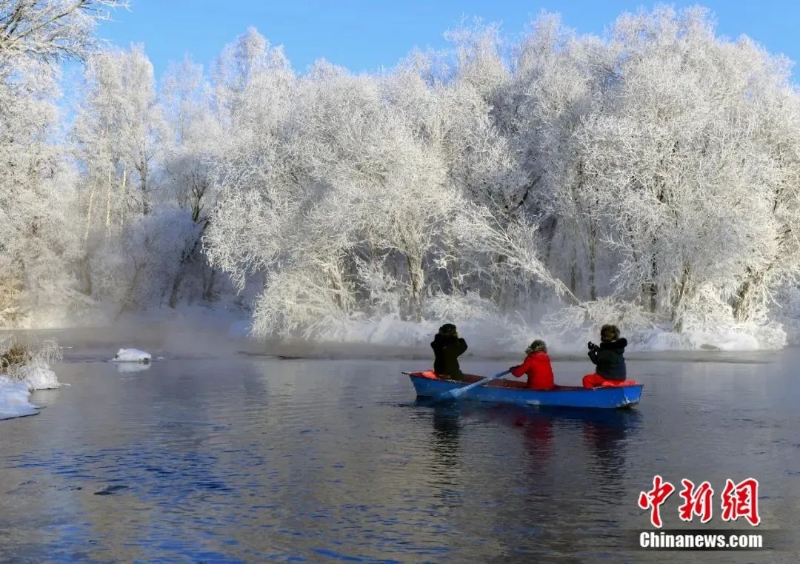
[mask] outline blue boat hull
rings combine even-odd
[[[643,387],[641,384],[628,386],[587,389],[580,387],[560,387],[554,390],[540,391],[513,386],[514,382],[498,380],[488,384],[475,387],[465,393],[461,398],[486,402],[511,404],[527,406],[544,406],[613,409],[627,408],[639,403]],[[458,382],[450,380],[435,379],[406,372],[410,377],[419,398],[433,397],[458,387],[466,386],[473,381],[477,381],[478,377],[468,377],[467,382]]]

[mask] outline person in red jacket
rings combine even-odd
[[[527,388],[537,390],[550,390],[555,388],[553,373],[545,342],[537,339],[526,350],[527,356],[522,364],[510,368],[511,374],[516,377],[520,377],[524,374],[528,374]]]

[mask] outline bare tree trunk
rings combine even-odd
[[[112,173],[110,170],[108,175],[107,198],[106,221],[106,231],[108,232],[111,222],[111,213],[112,205],[111,207],[113,188]],[[127,168],[123,168],[123,176],[121,186],[121,197],[124,198],[127,180]]]
[[[406,257],[407,266],[411,283],[411,299],[412,315],[416,322],[421,320],[421,299],[422,287],[424,280],[424,273],[422,267],[422,263],[421,259],[408,253]]]
[[[683,322],[683,312],[685,299],[689,291],[691,280],[691,269],[689,265],[684,265],[680,281],[676,290],[672,305],[671,320],[674,325],[675,329],[679,334],[682,330]]]
[[[93,291],[93,287],[91,273],[88,256],[84,256],[82,263],[82,269],[84,278],[86,283],[85,292],[84,292],[87,296],[91,296]]]
[[[558,227],[558,217],[552,216],[548,218],[543,226],[543,229],[546,233],[545,260],[545,266],[550,267],[551,254]]]
[[[148,188],[147,184],[148,176],[148,163],[143,154],[142,161],[137,168],[140,176],[140,188],[142,200],[142,207],[143,215],[148,215],[150,208],[148,200]]]
[[[111,213],[112,183],[112,173],[110,170],[108,174],[107,193],[107,198],[106,221],[106,235],[108,235],[109,227],[110,229]]]
[[[123,205],[127,200],[127,167],[123,167],[123,175],[121,189],[121,194],[120,196],[123,200]],[[120,215],[120,226],[124,226],[125,214],[125,205],[121,206],[122,212]]]
[[[589,245],[588,244],[589,259],[589,280],[590,300],[594,302],[597,298],[596,281],[596,272],[597,254],[596,250],[597,242],[596,227],[593,221],[590,220]]]
[[[756,271],[748,266],[747,271],[749,275],[747,279],[743,282],[737,293],[736,299],[733,310],[734,317],[737,321],[742,322],[748,321],[752,315],[753,306],[756,297],[763,287],[766,271]]]
[[[570,273],[569,288],[573,295],[577,295],[577,254],[573,246],[570,268]]]
[[[504,304],[505,296],[505,279],[503,276],[501,283],[497,284],[492,284],[492,300],[502,309]],[[500,269],[507,260],[506,255],[499,255],[495,261],[495,267],[500,274]]]
[[[172,286],[168,303],[168,307],[172,308],[174,309],[177,305],[178,296],[181,283],[184,276],[183,268],[180,268],[178,273],[175,277]]]
[[[651,263],[651,281],[647,287],[647,293],[649,301],[649,308],[651,313],[655,313],[657,310],[657,303],[658,289],[656,281],[657,280],[658,270],[657,262],[654,254]]]
[[[211,268],[211,270],[208,283],[204,289],[204,293],[203,298],[207,301],[211,301],[213,297],[213,289],[215,281],[216,274],[217,272],[215,268]]]
[[[92,218],[92,214],[96,189],[96,185],[93,181],[90,195],[87,213],[86,224],[84,236],[84,245],[86,245],[88,238]]]
[[[334,291],[334,301],[341,311],[346,311],[346,307],[343,294],[346,291],[340,271],[338,267],[338,263],[334,263],[329,270],[329,276],[330,284]]]
[[[449,241],[448,246],[449,251],[451,256],[454,257],[451,264],[450,278],[451,282],[451,294],[454,294],[458,289],[458,284],[457,279],[459,271],[458,266],[459,266],[458,261],[456,257],[456,252],[454,247],[452,241]]]
[[[135,273],[131,282],[128,288],[127,296],[123,300],[121,307],[115,319],[119,319],[122,314],[134,305],[137,301],[135,297],[141,273],[144,267],[144,262],[140,263],[134,262]]]

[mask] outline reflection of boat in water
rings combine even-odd
[[[558,386],[553,390],[541,391],[528,389],[523,383],[500,379],[473,388],[464,394],[463,398],[486,402],[516,405],[615,409],[631,407],[639,402],[644,385],[639,384],[588,389],[582,387]],[[411,379],[418,397],[435,397],[450,391],[480,381],[482,376],[466,375],[463,382],[437,378],[431,371],[410,373],[404,371]]]
[[[459,417],[460,413],[457,410],[444,408],[434,409],[433,416],[433,426],[432,449],[438,456],[440,465],[446,467],[453,467],[457,465],[458,460],[460,425]]]
[[[616,410],[540,408],[529,408],[503,405],[490,410],[490,419],[502,422],[522,430],[527,448],[533,461],[543,457],[549,457],[554,451],[553,436],[564,432],[573,434],[577,431],[582,434],[584,447],[591,460],[587,471],[596,487],[607,490],[612,487],[618,495],[624,495],[623,491],[618,491],[622,486],[620,479],[625,473],[626,465],[626,454],[631,437],[635,435],[643,415],[635,410]]]
[[[537,407],[527,407],[511,405],[500,405],[485,409],[492,419],[510,423],[514,426],[521,426],[547,422],[554,423],[564,426],[583,427],[584,433],[599,438],[617,436],[626,436],[631,431],[635,429],[641,421],[643,415],[635,410],[601,410],[590,408],[563,409],[545,406]]]
[[[489,404],[460,402],[430,406],[423,397],[418,398],[416,404],[421,407],[429,406],[433,409],[434,442],[436,452],[442,456],[442,464],[447,459],[453,460],[458,449],[461,422],[482,421],[495,423],[515,429],[523,438],[526,449],[537,466],[543,464],[556,452],[556,439],[560,434],[582,434],[584,447],[593,460],[590,470],[609,485],[616,482],[615,478],[624,473],[625,455],[631,436],[635,434],[642,419],[642,414],[634,410],[568,409],[548,407],[529,407],[501,404]]]
[[[458,489],[460,482],[460,468],[462,464],[460,439],[461,429],[461,411],[455,406],[440,405],[433,410],[432,417],[433,430],[429,437],[429,446],[432,456],[430,460],[430,471],[437,484],[437,492],[433,495],[447,505],[458,496]]]
[[[592,408],[580,408],[564,409],[548,406],[536,406],[530,407],[507,404],[494,404],[468,403],[461,402],[432,404],[425,398],[417,398],[415,405],[421,407],[432,407],[434,415],[434,422],[439,421],[439,425],[458,425],[459,416],[474,419],[485,419],[507,424],[516,427],[523,427],[545,422],[586,426],[590,429],[612,432],[616,430],[626,433],[637,428],[642,419],[642,414],[635,410],[600,410]]]

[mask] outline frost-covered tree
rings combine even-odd
[[[546,324],[559,329],[615,321],[634,327],[662,323],[676,331],[764,328],[775,320],[773,295],[792,296],[800,269],[798,181],[800,177],[800,96],[791,81],[787,63],[745,38],[732,41],[717,38],[709,13],[699,7],[679,11],[664,7],[620,16],[603,36],[578,36],[549,13],[537,18],[518,42],[509,46],[495,25],[469,24],[447,33],[452,46],[439,52],[413,52],[391,72],[358,76],[322,60],[301,74],[292,69],[284,53],[251,27],[224,48],[208,75],[188,58],[169,69],[157,92],[150,64],[141,48],[101,51],[89,57],[70,149],[52,143],[56,94],[46,61],[88,54],[92,12],[121,2],[0,2],[0,190],[2,291],[20,312],[22,295],[69,294],[76,280],[56,274],[75,268],[85,293],[115,303],[120,310],[217,298],[228,283],[250,295],[256,333],[314,335],[350,321],[390,317],[414,322],[443,315],[487,319],[551,308]],[[80,167],[71,170],[60,156],[77,155]]]
[[[98,19],[106,16],[105,8],[125,5],[115,0],[41,1],[8,0],[0,2],[0,269],[0,320],[17,320],[32,310],[56,306],[66,307],[75,302],[74,283],[70,276],[70,266],[77,256],[77,238],[71,222],[72,194],[69,185],[74,178],[63,157],[63,152],[54,142],[58,117],[56,101],[60,93],[57,85],[58,71],[53,62],[70,58],[84,59],[94,46],[92,31]]]
[[[29,312],[31,308],[58,305],[67,306],[74,297],[68,269],[77,252],[73,229],[66,214],[71,193],[68,186],[71,179],[69,169],[50,139],[55,134],[57,83],[51,69],[32,61],[25,67],[17,66],[14,76],[0,82],[0,320],[14,320]]]
[[[0,68],[4,67],[14,60],[33,60],[50,63],[66,59],[83,59],[97,44],[94,31],[98,21],[109,17],[109,8],[128,7],[127,0],[0,0]]]
[[[155,153],[164,135],[164,124],[156,98],[152,65],[141,47],[137,46],[127,51],[114,50],[99,52],[91,56],[87,64],[85,92],[75,124],[76,139],[81,149],[80,157],[92,174],[92,187],[87,205],[87,229],[94,218],[101,217],[107,231],[113,225],[123,225],[127,216],[150,212],[153,187],[152,169]]]
[[[115,50],[99,51],[88,58],[85,76],[84,96],[78,109],[73,132],[78,156],[85,172],[83,233],[86,257],[83,271],[86,292],[98,298],[110,297],[98,293],[98,283],[107,288],[107,281],[96,281],[97,276],[107,276],[114,264],[124,264],[119,255],[126,242],[136,237],[130,233],[131,225],[148,226],[138,219],[150,214],[155,204],[161,201],[154,175],[156,151],[164,144],[165,125],[156,97],[152,65],[140,46],[127,51]],[[123,274],[117,272],[113,277],[118,283]]]
[[[213,299],[217,269],[209,267],[202,253],[202,237],[208,225],[209,214],[216,203],[216,193],[212,170],[222,155],[223,137],[220,123],[212,109],[210,85],[206,82],[202,66],[195,64],[187,58],[179,65],[170,65],[163,83],[161,100],[171,134],[162,161],[164,181],[164,206],[175,206],[177,212],[192,222],[191,236],[186,238],[177,263],[171,266],[174,272],[167,302],[170,307],[176,307],[186,285],[187,275],[195,288],[187,293],[207,300]]]
[[[456,141],[469,152],[477,143],[483,143],[468,160],[483,167],[482,182],[492,175],[500,176],[509,163],[502,153],[502,141],[487,123],[488,107],[476,91],[473,128],[453,101],[430,90],[424,80],[417,80],[407,68],[402,79],[358,77],[321,62],[301,81],[278,81],[280,68],[263,76],[273,78],[257,90],[260,97],[269,97],[270,105],[251,106],[244,101],[239,123],[245,126],[255,121],[260,128],[236,130],[235,139],[246,139],[249,146],[236,152],[239,159],[230,163],[221,201],[212,221],[207,240],[210,259],[242,282],[247,272],[264,271],[269,283],[256,308],[256,328],[263,333],[318,326],[332,318],[340,319],[370,309],[419,319],[424,298],[438,287],[437,274],[451,266],[449,259],[469,256],[461,236],[452,222],[469,208],[489,204],[494,194],[485,189],[481,204],[469,201],[477,195],[473,181],[456,172],[465,159],[457,157]],[[475,284],[487,270],[471,267]],[[409,97],[402,87],[408,80],[415,86]],[[480,142],[469,142],[469,135],[477,129]],[[485,221],[486,217],[477,213],[468,217]]]
[[[687,10],[678,14],[664,7],[654,12],[621,18],[614,27],[611,48],[619,53],[614,80],[603,90],[604,104],[588,118],[578,136],[586,156],[583,162],[600,216],[606,218],[608,244],[622,254],[615,280],[617,290],[632,298],[642,289],[650,310],[663,312],[679,326],[693,309],[708,301],[708,292],[718,297],[720,304],[729,304],[744,274],[743,266],[753,260],[751,270],[775,253],[773,242],[777,234],[771,208],[784,173],[768,155],[773,149],[758,137],[765,124],[761,109],[785,84],[786,75],[772,59],[747,40],[732,44],[717,40],[703,10]]]

